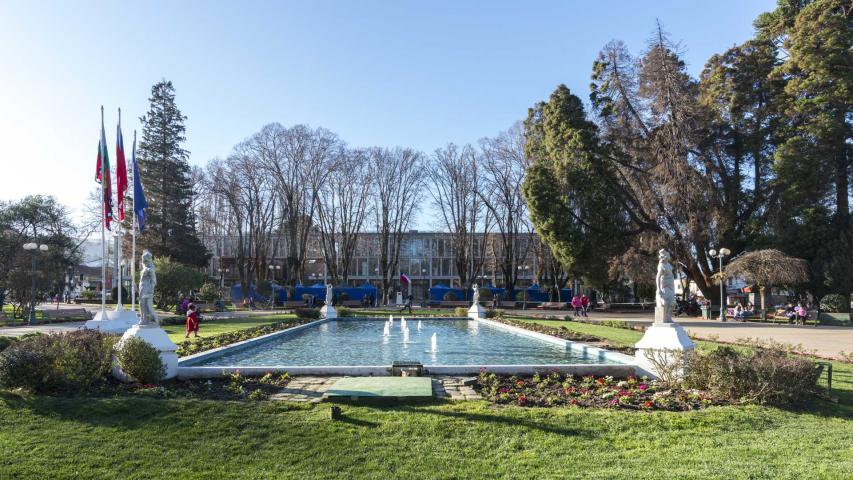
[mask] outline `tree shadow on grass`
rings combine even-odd
[[[26,410],[35,415],[55,419],[78,422],[96,426],[132,430],[149,427],[172,422],[181,415],[182,406],[179,402],[150,399],[79,397],[59,397],[35,395],[22,396],[14,393],[1,392],[0,399],[3,405],[11,410]]]
[[[539,430],[544,432],[567,436],[576,436],[581,435],[588,436],[589,432],[583,431],[573,428],[559,426],[536,422],[520,418],[503,416],[484,413],[463,412],[429,409],[417,409],[410,406],[402,405],[388,410],[393,410],[414,413],[436,415],[456,419],[472,422],[478,422],[496,424],[514,427],[519,427]]]

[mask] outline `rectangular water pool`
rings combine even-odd
[[[388,337],[383,336],[384,318],[330,320],[318,322],[305,328],[232,347],[226,347],[220,351],[197,355],[181,361],[181,367],[224,367],[235,368],[300,366],[311,367],[334,366],[338,367],[379,366],[386,367],[397,361],[413,361],[428,366],[470,366],[477,367],[526,365],[618,365],[627,366],[624,355],[569,342],[494,322],[463,319],[417,318],[408,319],[407,324],[410,334],[409,343],[404,343],[400,319],[396,317]],[[431,351],[431,338],[434,333],[437,338],[437,352]]]

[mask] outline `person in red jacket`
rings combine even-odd
[[[588,317],[587,313],[589,310],[589,297],[585,294],[581,296],[582,313],[584,317]]]
[[[185,338],[189,338],[190,333],[194,333],[194,337],[198,337],[199,327],[199,323],[198,314],[196,310],[196,306],[193,304],[189,304],[187,311],[186,324],[186,333]]]

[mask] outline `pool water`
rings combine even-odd
[[[614,361],[585,355],[569,350],[564,346],[472,320],[454,319],[421,319],[421,330],[416,319],[407,319],[411,343],[404,343],[399,316],[394,320],[389,337],[383,337],[383,327],[387,319],[340,319],[321,323],[294,333],[283,335],[270,340],[191,362],[196,366],[387,366],[396,361],[416,361],[426,365],[538,365],[619,363]],[[431,335],[437,334],[437,353],[431,352]]]

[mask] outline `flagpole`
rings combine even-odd
[[[131,311],[135,311],[135,296],[136,292],[135,283],[135,268],[136,234],[136,221],[135,208],[136,210],[135,201],[136,201],[135,194],[135,187],[132,197],[132,207],[131,211],[132,215],[132,250],[131,273]],[[132,176],[135,186],[137,171],[136,162],[133,162]],[[132,157],[135,161],[136,135],[136,130],[134,130],[133,150]]]
[[[118,273],[117,299],[116,310],[120,310],[123,309],[122,302],[122,289],[123,285],[121,261],[122,255],[122,247],[123,227],[121,218],[123,218],[123,214],[121,211],[119,215],[118,228],[116,233],[118,241],[116,260],[116,269]],[[122,194],[118,186],[119,176],[117,170],[116,175],[116,191],[118,195]],[[120,132],[121,120],[121,110],[119,106],[118,111],[118,128]],[[116,160],[116,168],[118,169],[119,159],[117,155]],[[117,202],[118,205],[123,205],[123,202]]]
[[[106,159],[102,159],[101,164],[101,185],[102,189],[101,196],[102,211],[101,226],[102,260],[102,300],[101,319],[106,320],[106,265],[107,257],[105,237],[105,224],[107,212],[107,205],[104,201],[106,173],[105,172]],[[104,128],[104,116],[103,105],[101,108],[102,132]],[[105,149],[105,145],[100,148]]]

